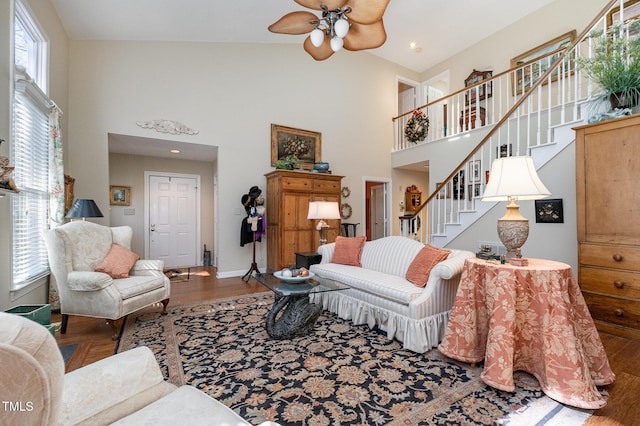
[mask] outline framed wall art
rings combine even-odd
[[[481,169],[480,171],[481,164],[481,160],[472,160],[467,163],[467,174],[469,177],[469,183],[479,183],[481,179]]]
[[[480,191],[481,187],[480,183],[476,183],[472,184],[469,184],[467,189],[468,191],[468,200],[471,201],[475,198],[481,197],[480,196]]]
[[[438,193],[436,197],[438,199],[451,198],[451,182],[448,182],[447,185],[442,188]],[[443,184],[441,183],[443,182],[437,182],[436,184],[436,188]]]
[[[638,18],[640,15],[640,0],[626,0],[623,5],[623,18],[625,22],[629,21],[629,20]],[[609,27],[620,22],[620,11],[618,7],[614,7],[607,15],[607,27]]]
[[[560,55],[560,51],[550,56],[547,56],[555,51],[565,47],[573,42],[576,37],[576,30],[572,30],[547,42],[511,59],[511,68],[522,66],[514,74],[512,85],[512,95],[521,94],[534,84],[538,79]],[[550,82],[557,81],[559,73],[558,68],[552,72]],[[545,80],[542,84],[548,84],[549,80]]]
[[[513,156],[512,145],[513,144],[504,144],[497,147],[496,148],[496,158],[501,158]],[[488,183],[488,178],[487,181]]]
[[[314,162],[321,162],[321,133],[317,132],[289,127],[275,124],[271,124],[271,165],[274,166],[276,162],[285,158],[291,155],[295,155],[298,160],[298,167],[308,170],[313,169]]]
[[[115,186],[111,185],[110,188],[110,205],[123,206],[130,206],[131,200],[131,187],[127,186]]]
[[[540,200],[535,200],[536,218],[536,223],[563,223],[563,204],[562,199],[542,199]]]

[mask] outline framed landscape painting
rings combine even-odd
[[[275,124],[271,124],[271,166],[275,166],[276,162],[285,158],[291,155],[295,155],[298,160],[298,167],[309,170],[313,169],[314,162],[321,162],[321,133],[317,132],[289,127]]]
[[[111,185],[110,188],[110,205],[123,206],[130,206],[131,200],[131,187],[127,186],[115,186]]]
[[[576,30],[572,30],[547,42],[511,59],[511,68],[522,66],[515,71],[512,83],[512,94],[515,95],[523,93],[537,81],[540,77],[555,61],[560,55],[562,51],[559,51],[549,56],[548,55],[571,44],[576,37]],[[559,70],[557,69],[550,74],[550,82],[558,81]],[[548,80],[541,84],[548,84]]]

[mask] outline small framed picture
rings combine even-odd
[[[131,200],[131,187],[127,186],[115,186],[111,185],[110,188],[110,205],[123,206],[130,206]]]
[[[480,169],[481,165],[481,161],[479,160],[473,160],[468,162],[468,171],[467,171],[469,178],[469,183],[479,183],[481,178],[481,171]]]
[[[513,144],[504,144],[496,148],[496,158],[501,158],[513,156],[512,145]]]
[[[563,206],[562,199],[543,199],[539,200],[535,200],[536,216],[536,223],[563,223]]]
[[[474,184],[469,184],[468,187],[468,197],[469,201],[472,201],[474,197],[475,198],[479,197],[480,195],[480,186],[479,182]]]
[[[436,198],[438,199],[451,198],[451,182],[449,182],[439,191]],[[437,182],[436,184],[436,188],[443,184],[441,183],[443,182]]]

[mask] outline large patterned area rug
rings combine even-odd
[[[273,302],[273,296],[270,292],[170,308],[167,317],[155,312],[128,317],[117,350],[121,352],[144,344],[152,349],[167,379],[176,385],[191,384],[222,402],[254,425],[269,419],[284,425],[328,426],[333,425],[416,425],[420,424],[475,425],[509,424],[514,425],[581,425],[589,416],[589,412],[570,409],[546,398],[534,378],[524,373],[516,376],[517,391],[512,393],[499,391],[485,385],[479,380],[480,369],[448,359],[435,350],[420,355],[403,349],[399,343],[366,326],[357,326],[324,311],[311,335],[290,340],[273,340],[267,335],[264,325],[265,318]]]

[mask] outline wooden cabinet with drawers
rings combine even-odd
[[[576,185],[578,252],[578,277],[582,291],[592,316],[599,330],[634,339],[640,339],[640,193],[637,189],[640,182],[640,115],[634,115],[576,128]]]
[[[269,272],[276,271],[290,265],[296,265],[296,252],[308,252],[315,251],[319,245],[319,234],[315,227],[315,221],[307,219],[309,201],[330,201],[341,202],[341,181],[343,177],[334,175],[299,171],[276,170],[265,175],[267,180],[266,208],[267,234],[267,267]],[[340,233],[340,220],[327,220],[329,227],[327,234],[327,242],[333,242]]]

